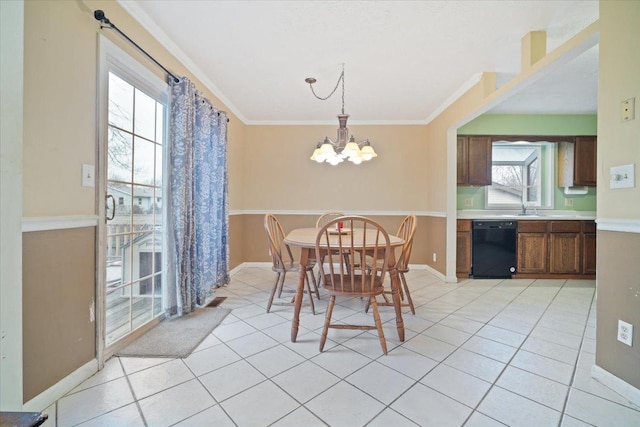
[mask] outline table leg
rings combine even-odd
[[[389,269],[391,285],[393,303],[396,314],[396,322],[399,339],[400,341],[404,342],[405,338],[404,322],[402,316],[401,303],[400,292],[399,290],[401,286],[397,269],[396,269],[395,265]]]
[[[299,325],[299,317],[301,309],[304,293],[304,286],[306,274],[306,267],[308,260],[308,253],[309,249],[305,248],[302,248],[300,258],[301,256],[300,263],[299,280],[298,285],[296,290],[294,306],[294,315],[292,321],[291,338],[291,342],[296,342]]]

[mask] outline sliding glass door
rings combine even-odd
[[[164,236],[163,222],[165,205],[163,174],[166,120],[167,110],[166,97],[147,91],[126,73],[113,68],[108,71],[108,110],[106,143],[101,147],[105,170],[102,176],[106,183],[103,196],[106,204],[104,214],[104,225],[101,254],[104,271],[103,307],[104,311],[104,344],[106,348],[112,347],[141,327],[163,314]]]

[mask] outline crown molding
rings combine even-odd
[[[206,73],[180,48],[171,39],[149,16],[136,2],[117,0],[117,3],[128,13],[146,30],[171,54],[180,62],[199,80],[214,94],[224,105],[227,109],[231,111],[242,123],[247,124],[247,119],[239,110],[208,77]]]

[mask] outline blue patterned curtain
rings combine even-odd
[[[202,305],[213,296],[215,288],[229,282],[228,253],[227,117],[225,112],[219,111],[195,89],[195,85],[183,76],[178,83],[173,83],[171,92],[170,135],[170,181],[169,192],[170,208],[169,213],[170,253],[175,281],[175,292],[169,292],[168,310],[170,314],[185,314]]]

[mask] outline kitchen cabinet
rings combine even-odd
[[[456,252],[456,275],[460,278],[468,278],[471,271],[471,257],[472,243],[471,220],[457,220]]]
[[[596,187],[597,165],[596,161],[597,151],[597,136],[575,136],[572,142],[558,142],[558,186],[562,187],[585,186]]]
[[[457,181],[458,185],[467,186],[478,186],[491,185],[492,153],[492,141],[490,136],[459,136],[457,140],[458,145],[457,150],[458,155],[457,162]]]
[[[594,220],[554,220],[536,219],[518,221],[517,244],[517,271],[513,278],[594,278],[596,273],[596,228]],[[457,220],[456,251],[456,274],[458,278],[466,278],[470,277],[472,266],[472,220]]]
[[[468,185],[468,137],[463,137],[459,136],[457,139],[457,185]]]
[[[518,226],[517,251],[517,270],[518,274],[544,274],[548,272],[548,244],[547,221],[519,221]]]
[[[563,277],[572,277],[579,278],[584,276],[591,277],[595,275],[596,255],[596,233],[594,221],[554,220],[527,220],[518,222],[517,257],[517,274],[521,277],[544,278]]]
[[[597,137],[593,136],[580,136],[575,138],[574,161],[574,185],[583,186],[596,186],[597,168],[596,158],[597,156]]]
[[[549,272],[552,274],[581,274],[581,223],[578,221],[550,221],[550,267]]]
[[[596,275],[596,227],[594,222],[590,221],[585,221],[581,224],[583,225],[582,233],[583,231],[582,250],[582,274],[589,275]]]

